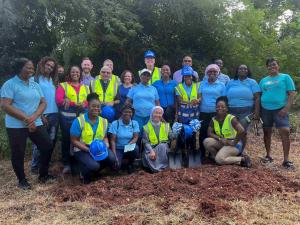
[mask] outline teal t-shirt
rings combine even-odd
[[[259,84],[260,87],[262,92],[261,99],[261,103],[262,107],[268,110],[274,110],[279,109],[283,107],[287,104],[288,95],[287,92],[290,91],[295,91],[295,85],[290,75],[286,74],[281,74],[281,73],[274,77],[268,76],[262,79]]]

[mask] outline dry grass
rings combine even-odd
[[[184,224],[200,224],[198,225],[211,224],[215,225],[251,224],[262,225],[266,224],[279,225],[291,225],[300,224],[300,192],[290,193],[281,193],[274,195],[256,199],[249,201],[234,201],[229,203],[233,209],[231,214],[223,215],[210,219],[204,217],[198,209],[197,202],[189,201],[187,198],[185,202],[179,202],[170,207],[167,212],[158,206],[162,200],[154,197],[146,199],[140,199],[126,206],[122,205],[107,209],[103,208],[97,208],[91,201],[87,200],[83,202],[71,202],[57,203],[48,190],[55,187],[56,183],[42,185],[36,184],[37,176],[28,175],[30,181],[33,185],[33,190],[29,191],[22,191],[16,188],[16,179],[9,161],[0,161],[0,224],[86,224]],[[275,162],[271,165],[261,165],[258,158],[265,155],[263,143],[261,139],[250,135],[247,151],[250,156],[254,159],[255,166],[271,168],[275,173],[279,173],[296,181],[300,181],[300,148],[299,138],[293,141],[291,148],[291,158],[297,168],[295,171],[287,171],[281,167],[282,159],[282,153],[280,141],[276,140],[272,142],[273,155]],[[70,182],[70,177],[59,182]],[[30,167],[26,165],[27,170]]]

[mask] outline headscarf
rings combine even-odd
[[[211,64],[207,66],[205,70],[205,75],[207,75],[207,73],[211,68],[212,70],[212,68],[217,70],[218,72],[218,76],[220,72],[220,69],[218,65],[216,64]]]
[[[152,120],[153,114],[156,109],[160,109],[162,112],[163,115],[164,111],[162,107],[160,106],[154,106],[151,111],[150,118],[150,120],[153,125],[158,125],[162,122],[161,121],[158,123],[156,123]]]

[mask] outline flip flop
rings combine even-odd
[[[282,166],[287,169],[294,170],[295,168],[294,164],[290,161],[286,161],[282,163]]]
[[[273,158],[268,156],[267,156],[263,158],[261,158],[261,162],[264,163],[272,163],[273,162]]]

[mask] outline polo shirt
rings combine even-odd
[[[134,120],[130,120],[129,124],[124,124],[122,119],[117,120],[113,121],[110,127],[108,132],[113,134],[117,137],[116,140],[116,148],[119,149],[123,149],[125,145],[126,145],[133,139],[134,133],[139,133],[140,131],[138,122]]]
[[[174,105],[174,100],[175,88],[178,84],[177,82],[173,80],[169,80],[168,83],[164,83],[163,80],[159,80],[157,81],[156,81],[152,84],[157,90],[159,97],[160,103],[162,107],[166,108],[167,106]]]
[[[77,137],[81,137],[82,130],[79,123],[78,118],[74,120],[71,126],[70,130],[70,134],[73,136]],[[98,117],[96,121],[93,125],[91,122],[89,118],[88,117],[88,113],[86,113],[84,114],[85,122],[86,122],[90,124],[94,133],[96,133],[98,126],[99,122],[99,118]]]
[[[12,106],[21,111],[27,116],[31,116],[39,107],[41,98],[44,97],[43,93],[39,85],[31,79],[29,79],[28,84],[22,80],[16,75],[4,83],[1,89],[1,97],[4,98],[12,99]],[[5,124],[7,128],[27,128],[26,124],[22,121],[16,118],[6,114],[5,119]],[[38,117],[35,122],[35,126],[41,126],[42,122],[40,117]]]
[[[131,99],[133,103],[133,107],[135,110],[135,115],[142,117],[149,117],[152,109],[155,105],[155,101],[160,99],[157,91],[156,88],[151,85],[146,86],[141,83],[129,90],[127,97]]]

